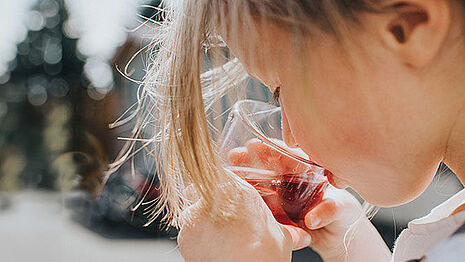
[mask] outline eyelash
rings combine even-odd
[[[275,90],[273,94],[273,98],[272,99],[271,104],[274,104],[279,101],[280,91],[280,87],[278,86]]]

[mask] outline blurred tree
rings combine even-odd
[[[8,80],[0,86],[0,138],[1,176],[9,181],[16,177],[15,185],[3,186],[12,189],[17,189],[21,187],[41,187],[50,189],[54,187],[54,177],[50,167],[51,161],[58,155],[70,149],[71,128],[70,123],[73,100],[73,89],[79,85],[82,64],[76,56],[63,50],[75,49],[75,41],[64,37],[61,29],[63,18],[66,14],[62,7],[62,0],[41,0],[36,2],[31,10],[25,10],[26,14],[27,37],[17,47],[17,56],[9,65],[11,73],[7,74]],[[11,162],[5,161],[13,156],[8,152],[18,152],[14,155],[23,157],[14,158],[17,165],[25,167],[19,172],[12,172]],[[2,115],[2,111],[8,111]]]

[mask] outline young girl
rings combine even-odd
[[[439,164],[443,161],[464,181],[465,169],[465,1],[449,0],[187,0],[165,3],[164,21],[158,28],[152,59],[141,100],[145,113],[141,118],[140,131],[145,127],[154,128],[152,142],[158,146],[154,151],[160,159],[160,178],[163,194],[152,214],[152,219],[166,209],[169,222],[181,229],[178,240],[180,250],[186,261],[290,261],[292,250],[310,246],[320,254],[324,261],[407,261],[411,260],[438,261],[458,261],[465,253],[465,242],[458,230],[464,221],[465,190],[432,211],[427,217],[413,221],[400,236],[392,253],[366,217],[360,215],[363,207],[342,188],[351,187],[370,204],[383,207],[397,206],[412,200],[422,193],[431,181]],[[256,191],[232,174],[225,171],[212,141],[212,129],[206,118],[215,100],[243,83],[247,76],[257,79],[269,88],[279,100],[283,115],[282,123],[284,140],[289,147],[299,147],[317,163],[332,173],[331,180],[334,187],[328,190],[324,200],[305,216],[307,230],[278,224]],[[247,154],[261,154],[248,149]]]

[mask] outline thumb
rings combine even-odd
[[[293,251],[297,250],[302,249],[309,246],[311,243],[311,237],[309,233],[304,230],[300,228],[288,225],[282,225],[283,231],[286,236],[290,241],[291,245]]]

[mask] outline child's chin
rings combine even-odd
[[[390,208],[395,207],[406,204],[412,201],[418,197],[422,193],[420,192],[415,194],[412,191],[408,192],[396,193],[392,193],[396,190],[389,191],[387,186],[386,188],[380,190],[371,194],[360,194],[363,199],[367,202],[378,207],[386,208]]]

